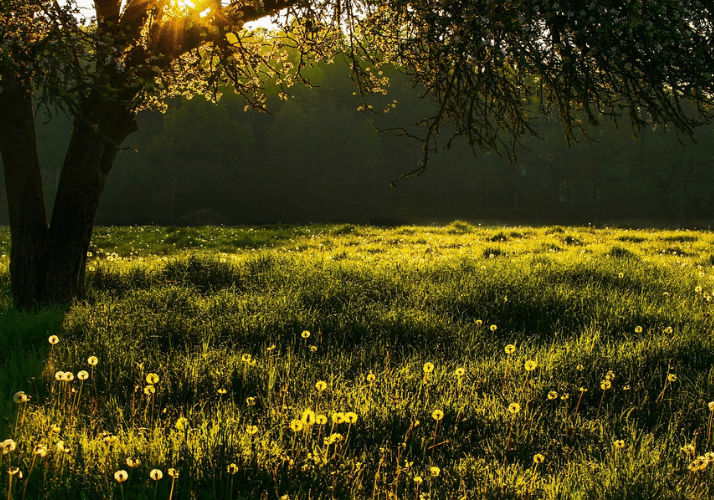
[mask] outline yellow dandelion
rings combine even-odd
[[[324,391],[327,387],[327,383],[324,381],[318,381],[315,385],[316,389],[320,392]]]
[[[543,462],[545,457],[541,453],[534,455],[533,459],[534,463],[539,464]]]
[[[614,443],[615,448],[619,449],[617,450],[625,448],[625,444],[624,440],[615,440]]]
[[[146,377],[146,382],[150,385],[154,385],[158,383],[159,381],[159,376],[155,373],[148,373]]]
[[[537,361],[533,360],[527,360],[525,364],[525,370],[528,371],[532,371],[536,369],[538,365]]]
[[[317,346],[313,345],[311,345],[310,344],[309,349],[311,353],[315,353],[317,350]]]
[[[498,329],[497,325],[493,324],[489,327],[492,332],[494,332]]]
[[[315,415],[314,411],[308,409],[304,411],[303,412],[301,416],[301,422],[305,425],[313,425],[315,422]]]
[[[478,327],[482,326],[483,322],[482,320],[478,319],[475,323]]]
[[[52,345],[54,345],[58,343],[59,341],[59,337],[56,335],[52,335],[48,338],[48,342]]]
[[[63,375],[63,381],[70,382],[74,380],[74,374],[71,372],[65,372]]]
[[[610,381],[614,380],[615,376],[615,373],[612,371],[608,371],[605,376],[605,379]]]
[[[316,423],[319,425],[324,425],[326,424],[328,420],[326,416],[324,415],[317,415],[315,418]]]
[[[623,386],[623,390],[625,391],[629,391],[631,388],[630,384],[627,384]]]
[[[123,470],[120,470],[115,472],[114,477],[116,481],[120,484],[124,482],[128,479],[128,475],[127,471]]]
[[[619,279],[620,278],[623,278],[624,276],[624,272],[623,274],[622,272],[618,274]]]
[[[253,435],[257,434],[259,430],[257,426],[253,425],[249,425],[246,430],[249,435]]]
[[[50,428],[50,431],[55,433],[59,433],[61,429],[61,426],[58,424],[52,424]]]
[[[672,373],[671,373],[667,376],[667,380],[670,382],[675,382],[677,379],[677,375]]]
[[[702,287],[700,286],[696,286],[695,288],[695,292],[697,293],[701,293],[702,291]]]
[[[460,367],[458,368],[456,368],[454,372],[454,376],[457,378],[462,378],[465,374],[465,369]]]
[[[20,391],[16,393],[15,393],[13,397],[13,401],[18,404],[26,403],[29,399],[29,397],[24,391]]]
[[[508,408],[508,411],[513,414],[517,414],[521,409],[520,405],[517,403],[511,403]]]
[[[155,392],[155,386],[151,385],[147,385],[146,387],[145,385],[144,391],[145,395],[149,396],[154,394]]]
[[[428,362],[423,365],[423,369],[424,373],[429,373],[433,372],[434,368],[434,364],[430,362]]]
[[[557,398],[558,396],[558,395],[557,391],[550,391],[548,394],[548,398],[549,400],[553,400]]]
[[[357,414],[353,412],[347,412],[344,414],[344,418],[347,423],[352,424],[356,422],[358,418]]]
[[[516,346],[513,344],[509,344],[505,346],[505,351],[507,354],[511,354],[516,351]]]
[[[305,339],[309,338],[310,336],[310,332],[306,330],[304,330],[301,334],[302,338]]]
[[[607,390],[611,388],[612,386],[612,384],[610,380],[609,380],[606,379],[601,381],[601,389],[603,390]]]
[[[179,417],[175,423],[175,427],[179,430],[185,430],[188,426],[189,423],[186,417]]]
[[[163,472],[159,469],[152,469],[149,474],[150,478],[155,481],[161,480],[163,477]]]
[[[345,419],[345,417],[344,413],[340,412],[336,412],[332,413],[331,418],[333,423],[336,424],[344,423]]]
[[[342,434],[338,433],[333,433],[329,436],[328,440],[328,444],[332,444],[339,442],[340,442],[344,439],[343,438]]]
[[[636,326],[635,331],[635,333],[642,333],[643,329],[642,326]]]
[[[91,356],[87,358],[87,363],[92,366],[96,366],[98,363],[98,358],[95,356]]]
[[[140,459],[132,457],[128,457],[125,462],[128,467],[133,468],[138,467],[141,463]]]
[[[707,405],[710,411],[714,412],[714,401],[712,401],[707,404]]]
[[[583,393],[587,392],[588,390],[586,387],[582,386],[579,388],[579,390],[582,394]]]
[[[297,433],[298,432],[302,431],[303,427],[303,423],[299,420],[296,419],[292,420],[289,426],[292,431]]]
[[[249,406],[253,406],[256,404],[256,400],[255,397],[248,397],[246,400],[246,405]]]
[[[252,359],[251,355],[246,353],[241,356],[241,361],[245,363],[250,363],[251,359]]]
[[[673,333],[673,328],[670,326],[669,326],[665,328],[664,333],[669,334]]]
[[[227,470],[228,474],[234,475],[235,474],[238,472],[238,466],[234,463],[232,463],[227,466]]]
[[[87,380],[89,378],[89,374],[86,370],[82,370],[77,373],[77,378],[81,381]]]
[[[577,370],[579,371],[583,371],[584,369],[584,365],[580,364],[579,363],[576,367]]]
[[[432,414],[432,418],[437,421],[437,422],[442,420],[444,416],[444,412],[442,410],[436,409]]]
[[[376,376],[370,371],[367,375],[366,378],[367,382],[371,384],[376,380]]]
[[[169,476],[173,479],[177,479],[179,476],[179,471],[174,468],[169,468],[167,472]]]
[[[433,467],[430,467],[430,473],[432,477],[437,477],[439,476],[441,471],[439,467],[435,466],[431,466]]]
[[[217,393],[221,395],[225,395],[227,392],[228,391],[224,388],[219,388],[217,391]]]
[[[418,485],[422,484],[423,480],[424,479],[420,476],[415,476],[413,480]]]

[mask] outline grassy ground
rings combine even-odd
[[[573,228],[479,228],[457,221],[445,227],[366,228],[349,225],[226,229],[98,228],[89,261],[87,300],[69,307],[22,313],[9,307],[7,257],[2,257],[0,315],[0,417],[2,446],[0,492],[14,499],[126,499],[529,498],[711,498],[713,494],[714,347],[711,296],[714,292],[714,233]],[[8,255],[8,231],[0,230],[0,254]]]

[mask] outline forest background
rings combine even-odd
[[[223,216],[225,224],[340,222],[383,224],[415,224],[444,223],[457,218],[488,223],[527,224],[604,224],[709,228],[714,220],[714,126],[699,128],[693,140],[664,129],[646,129],[635,138],[629,126],[617,128],[604,118],[598,125],[583,125],[590,139],[568,146],[558,119],[545,117],[538,122],[539,138],[525,138],[513,164],[495,153],[475,152],[463,141],[430,156],[429,170],[418,178],[401,180],[393,189],[389,182],[415,167],[422,158],[421,143],[374,130],[402,126],[426,116],[431,105],[398,71],[392,71],[390,93],[374,106],[378,110],[394,100],[399,104],[389,113],[360,112],[361,100],[355,96],[347,64],[320,64],[308,71],[315,88],[294,87],[292,96],[281,96],[279,87],[268,89],[270,114],[244,109],[244,102],[228,89],[217,105],[200,98],[171,100],[167,113],[143,112],[138,115],[139,130],[127,139],[110,176],[95,222],[102,225],[197,223],[187,215],[207,208]],[[72,122],[62,115],[41,114],[37,119],[39,151],[50,214]],[[4,182],[0,180],[0,224],[8,224]]]

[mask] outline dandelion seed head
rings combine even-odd
[[[125,462],[128,467],[133,468],[137,467],[141,464],[141,460],[138,458],[131,457],[127,457],[126,461]]]
[[[509,344],[505,346],[505,352],[508,354],[512,354],[514,351],[515,353],[516,348],[514,344]]]
[[[163,477],[163,472],[159,469],[152,469],[149,474],[150,478],[155,481],[161,480]]]
[[[92,366],[96,366],[98,363],[98,358],[95,356],[91,356],[87,358],[87,363]]]
[[[47,454],[48,450],[46,446],[42,444],[39,444],[34,447],[33,453],[38,456],[42,458],[44,458]]]
[[[235,474],[238,472],[238,466],[234,463],[232,463],[227,466],[227,470],[228,474],[234,475]]]
[[[89,378],[89,374],[86,370],[82,370],[77,373],[77,378],[81,381],[87,380]]]
[[[432,418],[437,421],[437,422],[442,420],[444,416],[444,412],[442,410],[436,409],[438,410],[434,410],[432,414]]]
[[[64,380],[64,372],[62,371],[57,371],[54,376],[55,380],[60,381]]]
[[[52,335],[48,338],[48,342],[52,345],[54,345],[58,343],[59,341],[59,337],[56,335]]]
[[[1,449],[2,447],[2,454],[4,455],[11,452],[15,450],[17,445],[15,441],[11,439],[7,439],[1,442],[0,445]]]
[[[119,470],[114,473],[114,477],[116,481],[120,484],[124,482],[128,479],[128,475],[127,471],[123,470]]]
[[[167,472],[169,476],[173,479],[177,479],[179,476],[179,471],[174,468],[169,468]]]
[[[525,370],[528,371],[532,371],[536,369],[538,365],[537,361],[533,360],[527,360],[525,364]]]
[[[13,397],[13,401],[18,404],[26,403],[29,399],[29,397],[24,391],[20,391],[16,393],[15,393]]]
[[[318,381],[315,385],[316,389],[320,392],[321,392],[327,389],[327,383],[324,381]]]
[[[424,373],[429,373],[433,372],[434,368],[434,364],[430,362],[428,362],[423,365],[423,369]]]

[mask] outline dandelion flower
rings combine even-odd
[[[133,468],[137,467],[141,464],[141,460],[139,458],[129,457],[126,460],[126,465],[131,468]]]
[[[319,425],[324,425],[326,424],[328,420],[326,416],[324,415],[317,415],[315,418],[316,423]]]
[[[54,345],[58,343],[59,341],[59,337],[56,335],[52,335],[48,338],[48,342],[52,345]]]
[[[309,348],[311,353],[313,353],[317,352],[317,346],[313,345],[310,345]]]
[[[697,293],[701,293],[702,291],[702,287],[700,286],[696,286],[695,288],[695,292]]]
[[[366,378],[367,382],[371,384],[376,380],[376,376],[370,371],[367,375]]]
[[[0,447],[2,448],[2,454],[4,455],[15,450],[16,448],[16,442],[11,439],[7,439],[0,443]]]
[[[543,462],[545,457],[541,453],[534,455],[533,459],[534,463],[539,464]]]
[[[642,326],[637,326],[635,329],[635,333],[642,333],[643,329]]]
[[[152,469],[149,474],[150,478],[155,481],[161,480],[163,477],[163,472],[159,469]]]
[[[96,366],[98,363],[98,358],[95,356],[91,356],[87,359],[87,363],[92,366]]]
[[[580,364],[579,363],[576,367],[577,370],[579,371],[583,371],[584,369],[584,365]]]
[[[436,409],[432,414],[432,418],[438,422],[438,421],[442,420],[444,416],[444,412],[442,410]]]
[[[441,471],[439,467],[435,466],[431,466],[433,467],[430,467],[430,473],[432,477],[437,477],[439,476]]]
[[[311,425],[315,423],[315,414],[313,410],[308,409],[302,412],[301,421],[304,425]]]
[[[25,403],[29,400],[29,396],[23,391],[18,391],[20,392],[15,393],[13,397],[13,401],[18,404]]]
[[[601,389],[603,390],[607,390],[611,388],[612,386],[612,384],[610,380],[609,380],[606,379],[601,381]]]
[[[413,480],[418,485],[422,484],[423,480],[424,479],[420,476],[415,476]]]
[[[301,333],[301,337],[304,339],[306,339],[310,337],[310,332],[306,330],[305,330]]]
[[[59,433],[61,429],[61,426],[58,424],[52,424],[50,428],[50,431],[55,433]]]
[[[526,360],[525,367],[526,371],[532,371],[536,369],[538,365],[537,361],[532,360],[528,360],[527,362]]]
[[[320,392],[324,391],[327,387],[327,383],[324,381],[318,381],[315,385],[316,389]]]
[[[489,327],[492,332],[494,332],[498,329],[497,325],[493,324]]]
[[[145,385],[144,391],[145,395],[149,396],[155,393],[155,386],[151,385],[147,385],[146,387]]]
[[[514,344],[509,344],[505,346],[505,352],[508,354],[512,354],[514,351],[515,353],[516,348]]]
[[[434,368],[434,364],[430,362],[428,362],[423,365],[423,369],[424,373],[429,373],[433,372]]]
[[[508,408],[508,411],[513,414],[517,414],[521,409],[520,405],[517,403],[511,403]]]
[[[238,472],[238,466],[234,463],[232,463],[227,466],[227,470],[228,474],[234,475],[235,474]]]
[[[118,470],[120,471],[115,472],[114,477],[116,481],[120,484],[124,482],[128,479],[128,475],[127,471],[123,470]]]
[[[586,387],[582,386],[579,388],[579,390],[582,394],[583,393],[587,392],[588,390]]]
[[[627,384],[623,386],[623,390],[625,391],[629,391],[631,388],[630,384]]]
[[[344,414],[344,418],[347,423],[352,424],[356,422],[358,418],[357,414],[353,412],[348,412]]]
[[[558,397],[558,393],[555,391],[550,391],[548,394],[548,398],[549,400],[553,400],[557,398]]]
[[[479,319],[480,320],[476,320],[475,325],[479,327],[482,326],[483,322],[483,321]]]
[[[669,334],[673,333],[673,328],[670,326],[669,326],[665,328],[664,333]]]
[[[258,427],[254,425],[249,425],[247,428],[247,433],[250,435],[254,435],[258,433]]]
[[[173,478],[173,479],[177,479],[179,476],[179,471],[174,468],[169,468],[167,472],[169,476]]]
[[[39,444],[35,446],[33,453],[38,456],[44,458],[47,454],[48,450],[46,446],[41,444]]]
[[[615,376],[615,373],[612,371],[608,371],[605,376],[605,379],[610,381],[614,380]]]
[[[338,433],[334,433],[329,436],[328,441],[329,444],[333,444],[338,442],[342,442],[343,438],[342,434]]]
[[[89,374],[86,370],[82,370],[77,373],[77,378],[81,381],[87,380],[89,376]]]
[[[146,382],[151,385],[156,385],[159,381],[159,376],[155,373],[148,373],[146,377]]]
[[[246,353],[241,356],[241,361],[245,363],[250,363],[251,359],[252,359],[251,355]]]
[[[714,412],[714,401],[712,401],[707,404],[709,405],[707,405],[710,411]]]
[[[623,274],[622,272],[618,274],[619,279],[620,278],[623,278],[624,276],[624,272]]]
[[[64,372],[62,371],[57,371],[54,376],[55,380],[60,381],[62,381],[64,378]]]
[[[217,391],[217,393],[221,395],[225,395],[227,392],[228,391],[224,388],[219,388]]]
[[[74,380],[74,374],[71,372],[64,372],[63,377],[63,381],[70,382]]]
[[[342,423],[345,421],[345,417],[344,413],[340,412],[336,412],[332,413],[331,418],[333,423],[338,424]]]
[[[625,447],[625,443],[624,440],[615,440],[614,443],[615,448],[619,449],[623,449]]]
[[[667,376],[667,380],[670,382],[675,382],[677,379],[677,375],[672,373]]]
[[[256,402],[255,397],[248,397],[246,400],[247,407],[248,406],[254,406]]]
[[[454,376],[458,378],[462,378],[465,374],[465,369],[460,367],[458,368],[456,368],[454,372]]]
[[[302,431],[303,427],[303,423],[299,420],[296,419],[292,420],[289,426],[292,431],[297,433],[298,432]]]

